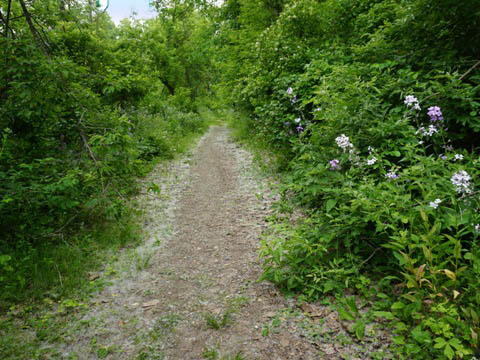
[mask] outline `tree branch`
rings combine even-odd
[[[5,31],[5,37],[6,37],[8,32],[9,26],[10,17],[11,11],[11,1],[13,0],[9,0],[8,2],[6,19],[5,26],[6,26]],[[10,29],[12,33],[13,36],[13,31],[14,30]]]
[[[480,60],[478,61],[466,72],[459,78],[459,80],[463,80],[466,76],[478,66],[480,65]]]
[[[7,38],[9,29],[12,35],[12,38],[15,38],[15,34],[9,25],[10,21],[11,7],[11,0],[9,0],[7,10],[6,17],[2,12],[0,8],[0,20],[4,23],[5,27],[3,36]]]
[[[32,21],[32,17],[27,8],[25,4],[24,0],[19,0],[24,15],[30,30],[37,44],[40,48],[46,57],[49,57],[49,55],[46,44],[43,41],[39,35]]]

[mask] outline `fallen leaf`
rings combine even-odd
[[[153,307],[159,304],[161,302],[158,300],[154,300],[147,302],[142,305],[144,309],[145,308],[148,308]]]

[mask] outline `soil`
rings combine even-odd
[[[272,284],[258,281],[262,272],[261,261],[258,256],[261,235],[268,225],[265,219],[270,213],[270,204],[274,199],[267,185],[267,180],[257,173],[250,154],[231,140],[225,127],[214,126],[200,141],[191,154],[176,162],[158,167],[145,182],[145,192],[137,199],[144,212],[144,241],[138,248],[123,252],[103,273],[92,275],[92,281],[108,280],[110,284],[95,299],[84,314],[72,326],[59,349],[65,358],[95,359],[317,359],[370,358],[370,354],[383,346],[385,334],[377,329],[370,329],[375,335],[361,342],[352,340],[347,328],[338,318],[338,314],[327,307],[316,304],[297,305],[295,300],[284,298]],[[154,183],[159,191],[148,191]]]

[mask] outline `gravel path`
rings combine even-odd
[[[271,284],[257,282],[262,270],[258,250],[262,231],[266,228],[265,218],[269,213],[269,206],[272,198],[264,181],[254,173],[251,155],[229,139],[227,129],[223,127],[212,127],[189,156],[167,166],[159,166],[145,181],[145,189],[158,188],[158,192],[146,191],[137,199],[144,211],[144,241],[140,247],[124,251],[103,273],[94,275],[111,282],[69,329],[59,350],[63,358],[95,359],[339,359],[357,351],[351,343],[340,345],[334,340],[336,335],[346,333],[334,313],[325,307],[305,305],[300,310],[293,301],[284,299]]]

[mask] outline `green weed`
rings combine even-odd
[[[233,312],[231,309],[227,309],[224,314],[220,316],[216,316],[212,314],[208,313],[204,315],[205,320],[208,327],[213,328],[211,329],[219,330],[229,325],[233,322],[234,318],[233,317]]]

